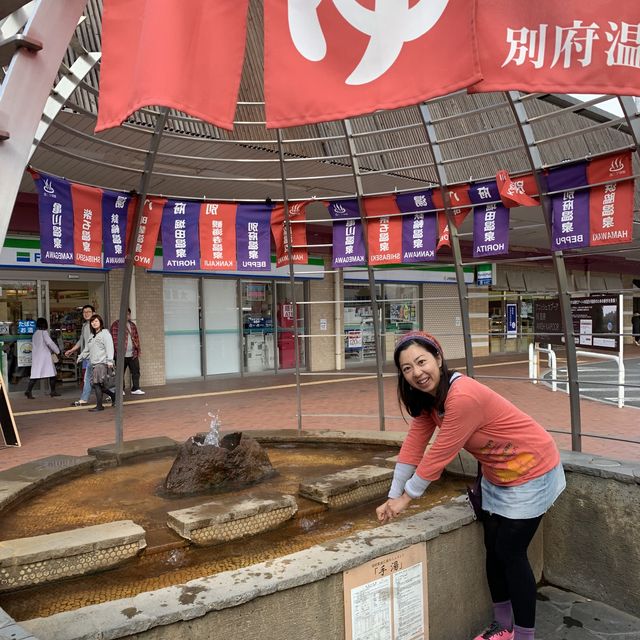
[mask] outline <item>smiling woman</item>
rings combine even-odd
[[[431,482],[439,478],[447,464],[464,448],[476,458],[482,467],[482,521],[484,528],[487,579],[494,607],[494,621],[476,640],[528,640],[534,638],[536,583],[527,555],[527,549],[545,513],[565,487],[565,480],[558,450],[551,436],[535,421],[501,396],[473,379],[448,369],[441,345],[435,337],[425,332],[416,331],[406,334],[396,344],[394,359],[398,372],[398,399],[413,419],[399,455],[388,500],[377,509],[378,521],[385,523],[405,511],[411,502],[423,494]],[[427,450],[437,427],[440,431]]]

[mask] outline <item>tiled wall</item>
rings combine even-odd
[[[309,341],[309,348],[307,362],[309,371],[323,371],[336,369],[335,342],[336,329],[334,316],[335,312],[335,305],[331,302],[334,298],[334,278],[340,277],[339,273],[327,274],[323,280],[311,280],[309,290],[309,307],[308,316],[309,320],[308,333],[314,336]],[[344,368],[344,353],[340,357],[340,369]],[[321,330],[321,325],[326,321],[327,330]],[[343,307],[340,303],[340,316],[342,319]],[[342,333],[342,326],[340,326],[336,333]],[[339,290],[342,292],[342,285]]]

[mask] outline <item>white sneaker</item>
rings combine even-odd
[[[136,395],[144,395],[145,393],[142,389],[131,390],[131,394]]]

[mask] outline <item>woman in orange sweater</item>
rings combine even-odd
[[[423,494],[430,482],[439,478],[446,465],[464,448],[480,462],[482,469],[482,506],[487,579],[493,602],[494,619],[490,626],[473,640],[534,640],[536,583],[527,555],[527,549],[545,513],[565,487],[565,478],[559,452],[551,436],[534,420],[497,393],[473,379],[448,369],[440,344],[432,335],[422,332],[411,332],[400,339],[395,347],[394,360],[398,370],[398,399],[413,419],[399,455],[388,500],[377,509],[378,521],[385,523],[405,510],[411,501]],[[426,448],[437,427],[439,431],[430,448]]]

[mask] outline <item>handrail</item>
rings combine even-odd
[[[533,384],[537,384],[540,377],[540,370],[538,353],[542,352],[548,354],[548,364],[551,368],[552,376],[552,391],[557,391],[557,358],[555,352],[550,345],[545,348],[530,342],[529,347],[529,378]]]
[[[624,392],[625,372],[625,368],[623,359],[617,355],[591,352],[587,351],[579,350],[575,352],[577,356],[588,357],[615,361],[618,365],[618,408],[624,407],[625,396]]]

